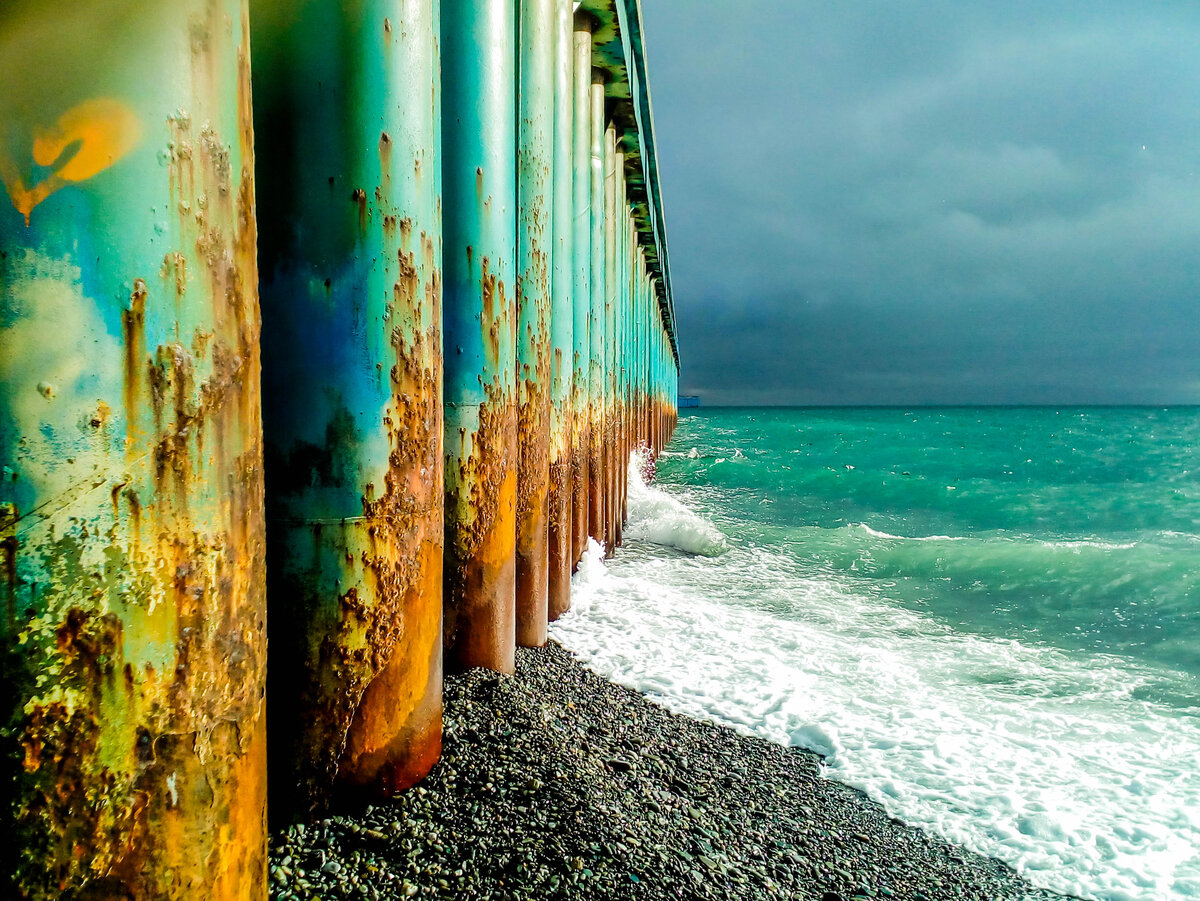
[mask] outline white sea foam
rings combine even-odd
[[[968,540],[966,537],[937,535],[929,536],[899,536],[873,529],[865,524],[859,523],[856,527],[873,537],[889,540],[906,541],[916,541],[920,542],[931,541],[936,541],[940,542],[949,541],[963,541]]]
[[[769,550],[732,546],[718,560],[660,552],[644,544],[632,546],[606,565],[594,546],[573,581],[573,610],[552,626],[552,634],[598,672],[660,700],[677,712],[713,719],[784,744],[804,745],[826,755],[826,775],[862,788],[894,815],[983,853],[1005,860],[1034,883],[1091,898],[1131,901],[1200,898],[1200,719],[1138,699],[1137,688],[1162,675],[1116,658],[1086,656],[960,633],[845,582],[807,577],[792,559]],[[719,533],[672,497],[640,484],[631,470],[630,535],[676,547]]]
[[[1039,540],[1037,543],[1044,547],[1071,549],[1094,548],[1104,550],[1124,550],[1138,547],[1138,542],[1108,542],[1097,539],[1080,539],[1076,540]],[[920,542],[946,542],[969,541],[973,539],[966,536],[932,535],[928,536],[901,536],[874,529],[864,523],[858,523],[854,527],[873,537],[885,540]],[[1012,541],[1016,539],[993,537],[988,540],[995,541]]]
[[[673,547],[690,554],[714,556],[724,553],[728,546],[725,536],[712,524],[666,493],[648,488],[640,477],[644,465],[635,455],[630,465],[627,497],[629,521],[624,534],[627,539],[648,541],[658,545]]]

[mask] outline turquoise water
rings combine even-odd
[[[1200,409],[1085,408],[805,409],[705,409],[684,417],[651,487],[633,483],[626,546],[605,565],[594,557],[576,578],[577,607],[554,634],[601,671],[686,712],[827,754],[827,775],[860,786],[896,815],[1010,863],[1038,884],[1103,899],[1200,898],[1200,523]]]
[[[1001,409],[714,410],[686,419],[675,444],[697,448],[698,457],[668,457],[658,474],[660,487],[705,490],[696,507],[739,541],[780,546],[815,569],[853,575],[894,600],[925,611],[957,629],[1080,650],[1126,655],[1200,676],[1200,409],[1089,408],[1083,409],[1005,408]]]

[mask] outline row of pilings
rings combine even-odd
[[[41,0],[8,0],[0,19],[0,277],[0,546],[5,572],[0,630],[0,813],[8,827],[0,871],[13,897],[263,899],[268,805],[276,821],[312,816],[340,798],[385,796],[418,782],[440,754],[442,671],[481,666],[511,673],[516,646],[543,644],[549,622],[570,608],[570,576],[590,536],[611,549],[620,543],[629,454],[662,449],[674,428],[678,363],[638,0],[176,0],[86,0],[65,11]]]

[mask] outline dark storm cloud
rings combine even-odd
[[[1181,3],[819,3],[794,0],[646,0],[646,33],[684,369],[681,388],[716,402],[861,403],[1200,403],[1200,53],[1200,7]]]

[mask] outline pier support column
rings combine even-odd
[[[78,2],[68,9],[29,0],[9,0],[0,27],[0,457],[4,475],[0,488],[0,686],[0,896],[8,898],[266,899],[266,787],[264,523],[253,140],[247,7],[242,0]]]
[[[554,84],[553,257],[551,288],[551,371],[549,543],[547,612],[549,621],[556,619],[570,607],[570,581],[572,565],[572,500],[574,457],[572,425],[573,416],[574,342],[574,296],[573,147],[574,115],[573,54],[573,0],[555,0]]]
[[[515,663],[515,570],[517,455],[516,374],[515,366],[516,148],[515,0],[442,0],[445,415],[445,642],[448,665],[458,669],[476,666],[512,673]]]
[[[441,241],[436,0],[309,1],[302,16],[279,0],[253,0],[256,120],[259,141],[264,329],[264,381],[268,476],[268,567],[271,610],[270,678],[273,820],[285,819],[294,798],[302,810],[324,807],[335,782],[378,795],[401,790],[423,777],[439,756],[441,728],[442,436]]]
[[[591,121],[590,148],[590,178],[591,306],[588,326],[591,352],[589,386],[590,413],[588,534],[601,543],[607,540],[606,526],[607,470],[604,457],[607,420],[606,324],[605,303],[607,294],[606,277],[605,150],[605,100],[603,76],[596,70],[592,79],[590,99]]]
[[[618,159],[615,127],[609,122],[604,135],[604,191],[603,195],[604,223],[604,285],[603,310],[605,337],[604,352],[604,383],[603,480],[603,539],[607,556],[613,556],[618,542],[617,518],[619,479],[617,456],[619,412],[617,390],[617,347],[619,339],[616,312],[619,292],[618,263],[618,208],[616,192]]]
[[[572,42],[573,127],[572,132],[572,236],[573,240],[572,281],[573,337],[572,432],[573,463],[572,476],[572,562],[577,564],[585,552],[590,524],[591,456],[592,447],[591,346],[592,223],[591,218],[592,72],[592,22],[585,13],[575,12]]]
[[[618,415],[617,424],[617,451],[616,470],[618,489],[617,493],[615,523],[617,545],[622,543],[626,513],[627,481],[629,454],[629,376],[628,310],[632,299],[631,282],[633,242],[625,174],[625,154],[619,150],[617,160],[617,188],[619,239],[618,251],[619,271],[619,287],[616,306],[617,338],[615,353]]]
[[[553,226],[556,0],[520,0],[519,65],[517,300],[518,313],[517,336],[518,463],[516,549],[516,644],[532,648],[546,644],[548,607],[551,356],[551,283],[554,242]]]

